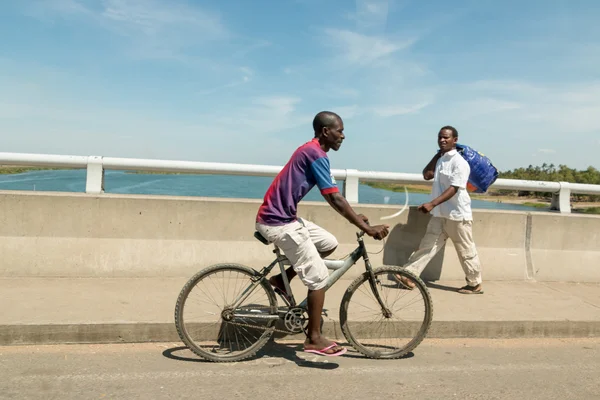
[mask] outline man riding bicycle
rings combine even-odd
[[[329,356],[343,355],[348,350],[323,337],[320,330],[320,324],[326,289],[326,283],[329,273],[322,259],[333,253],[338,245],[336,238],[324,229],[309,221],[296,217],[297,205],[308,192],[316,185],[331,207],[368,235],[378,240],[385,238],[389,232],[389,226],[385,225],[370,226],[366,217],[355,212],[340,192],[330,170],[330,164],[326,153],[331,149],[337,152],[345,138],[343,120],[333,112],[324,111],[317,114],[313,120],[314,138],[298,148],[267,190],[256,217],[256,230],[270,242],[280,248],[293,265],[285,271],[289,281],[297,274],[308,289],[307,303],[309,320],[307,330],[308,334],[303,350]],[[278,293],[285,293],[282,276],[279,274],[268,280]]]

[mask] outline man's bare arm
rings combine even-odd
[[[443,192],[440,196],[432,200],[431,202],[434,206],[435,207],[447,201],[453,197],[458,191],[458,187],[456,186],[451,186]]]
[[[422,204],[417,209],[421,211],[427,213],[431,212],[435,207],[447,201],[453,197],[458,191],[458,186],[451,186],[444,191],[441,195],[434,199],[430,202]]]
[[[423,174],[423,178],[426,180],[430,180],[434,178],[434,174],[435,168],[437,162],[441,156],[441,152],[437,152],[434,156],[423,170],[422,172]]]
[[[366,218],[356,213],[344,197],[338,192],[335,193],[327,194],[323,196],[330,205],[330,206],[354,225],[369,235],[377,239],[382,239],[387,235],[389,226],[385,225],[371,226],[367,223]]]

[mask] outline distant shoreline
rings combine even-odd
[[[9,175],[40,171],[44,171],[69,170],[73,169],[67,168],[38,167],[17,166],[7,165],[0,165],[0,175]],[[146,171],[128,170],[124,173],[131,174],[161,175],[171,175],[196,174],[193,172],[177,172],[155,171]]]
[[[62,168],[40,167],[14,166],[7,165],[0,165],[0,175],[6,175],[19,174],[23,173],[39,171],[54,170],[67,170],[67,168]]]
[[[550,209],[550,201],[546,198],[539,196],[518,196],[516,190],[514,194],[506,193],[500,193],[496,190],[491,190],[485,194],[470,193],[471,198],[484,201],[520,205],[542,209]],[[397,192],[404,192],[405,187],[410,193],[423,194],[429,194],[432,188],[428,185],[409,184],[409,185],[391,183],[375,182],[365,182],[364,184],[373,188]],[[39,171],[69,170],[69,168],[34,167],[7,165],[0,165],[0,175],[8,175]],[[583,213],[600,214],[600,202],[582,202],[572,201],[572,208],[574,212]],[[126,173],[135,174],[162,175],[171,175],[192,174],[194,173],[178,172],[140,171],[126,171]]]
[[[530,207],[534,207],[542,209],[550,209],[551,204],[549,200],[540,196],[518,196],[515,190],[515,194],[508,194],[500,193],[496,190],[491,189],[486,194],[473,193],[469,193],[471,198],[478,200],[492,202],[521,205]],[[367,182],[364,184],[374,188],[396,192],[404,192],[404,186],[411,193],[427,194],[431,193],[431,187],[427,185],[419,185],[372,182]],[[600,202],[580,202],[572,201],[572,210],[576,212],[600,214]]]

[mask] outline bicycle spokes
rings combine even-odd
[[[398,273],[399,269],[383,267],[372,272],[376,281],[371,281],[368,274],[363,275],[362,279],[351,286],[344,297],[340,319],[345,333],[348,340],[355,344],[358,350],[371,357],[382,358],[393,358],[409,351],[417,345],[423,338],[430,325],[432,308],[428,292],[424,285],[418,283],[414,290],[401,289],[394,278],[394,274]]]
[[[182,295],[182,308],[179,312],[180,316],[180,325],[184,328],[182,334],[191,344],[196,352],[205,357],[208,353],[216,358],[237,358],[238,355],[248,353],[262,342],[278,318],[275,299],[261,282],[253,282],[251,270],[238,267],[224,267],[209,271],[193,281]]]

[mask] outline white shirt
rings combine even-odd
[[[451,186],[458,186],[458,191],[454,196],[445,202],[440,204],[432,210],[432,215],[458,221],[465,220],[472,220],[471,200],[466,188],[470,172],[470,167],[466,160],[458,153],[455,148],[445,154],[437,161],[434,173],[434,181],[431,195],[433,200],[438,197]]]

